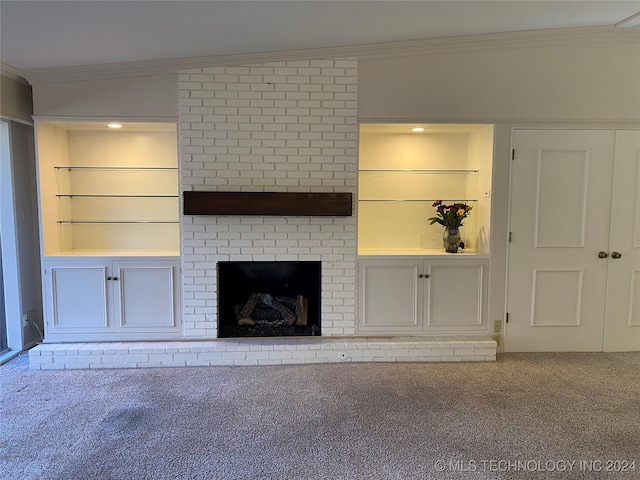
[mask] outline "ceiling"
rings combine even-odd
[[[416,39],[541,29],[616,25],[640,11],[640,0],[630,1],[480,1],[194,1],[21,1],[0,0],[0,62],[18,71],[33,69],[155,60],[364,44]],[[636,18],[627,22],[624,26],[639,23]]]

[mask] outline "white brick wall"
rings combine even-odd
[[[298,192],[352,192],[355,203],[357,183],[357,60],[349,58],[294,61],[245,66],[202,68],[179,73],[180,107],[180,166],[182,190]],[[354,335],[356,320],[356,215],[349,217],[269,217],[185,216],[181,217],[182,233],[183,324],[185,337],[217,338],[216,262],[223,261],[321,260],[322,264],[322,335]]]

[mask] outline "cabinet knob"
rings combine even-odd
[[[419,274],[418,276],[419,278],[423,278],[425,276],[423,274]]]
[[[602,251],[601,250],[598,254],[598,258],[603,259],[607,258],[608,256],[608,254],[606,252]]]
[[[622,254],[616,251],[614,251],[613,253],[612,251],[611,257],[614,259],[620,259],[622,256]]]
[[[113,277],[113,280],[116,281],[118,280],[118,277]]]
[[[107,279],[108,281],[112,280],[112,277],[108,276]]]
[[[421,278],[429,278],[429,274],[419,274],[418,277]]]

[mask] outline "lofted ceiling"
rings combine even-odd
[[[24,1],[0,0],[0,62],[19,72],[34,69],[132,62],[337,46],[529,30],[596,26],[637,25],[638,17],[629,19],[640,11],[640,1],[480,1],[188,1]]]

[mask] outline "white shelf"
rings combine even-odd
[[[413,257],[418,256],[425,256],[443,258],[471,257],[482,258],[489,258],[488,254],[471,250],[459,250],[459,252],[455,254],[445,253],[444,248],[438,249],[408,248],[360,248],[358,251],[358,256],[363,258],[372,257],[388,257],[409,256]]]
[[[44,259],[54,259],[58,257],[66,258],[73,257],[146,257],[179,257],[180,253],[179,250],[171,249],[166,250],[162,249],[153,250],[149,249],[79,249],[75,250],[57,252],[54,254],[45,256]]]
[[[56,197],[63,198],[124,198],[179,198],[179,195],[158,195],[136,194],[56,194]]]
[[[180,221],[147,221],[143,220],[137,221],[113,220],[109,221],[95,221],[91,220],[85,221],[63,220],[58,220],[57,223],[62,224],[178,224]]]
[[[449,170],[443,169],[360,169],[359,172],[362,173],[369,173],[412,174],[431,174],[429,175],[438,174],[469,174],[478,173],[480,170],[453,169]]]
[[[150,171],[163,171],[161,170],[177,171],[177,167],[159,167],[137,166],[112,166],[108,165],[102,166],[78,166],[69,165],[65,166],[54,166],[54,169],[61,170],[59,169],[70,170],[91,170],[126,171],[133,170],[137,171],[141,170]]]
[[[478,199],[460,199],[456,200],[446,199],[395,199],[382,198],[378,199],[360,199],[359,202],[420,202],[433,203],[438,200],[447,203],[465,203],[478,202]]]

